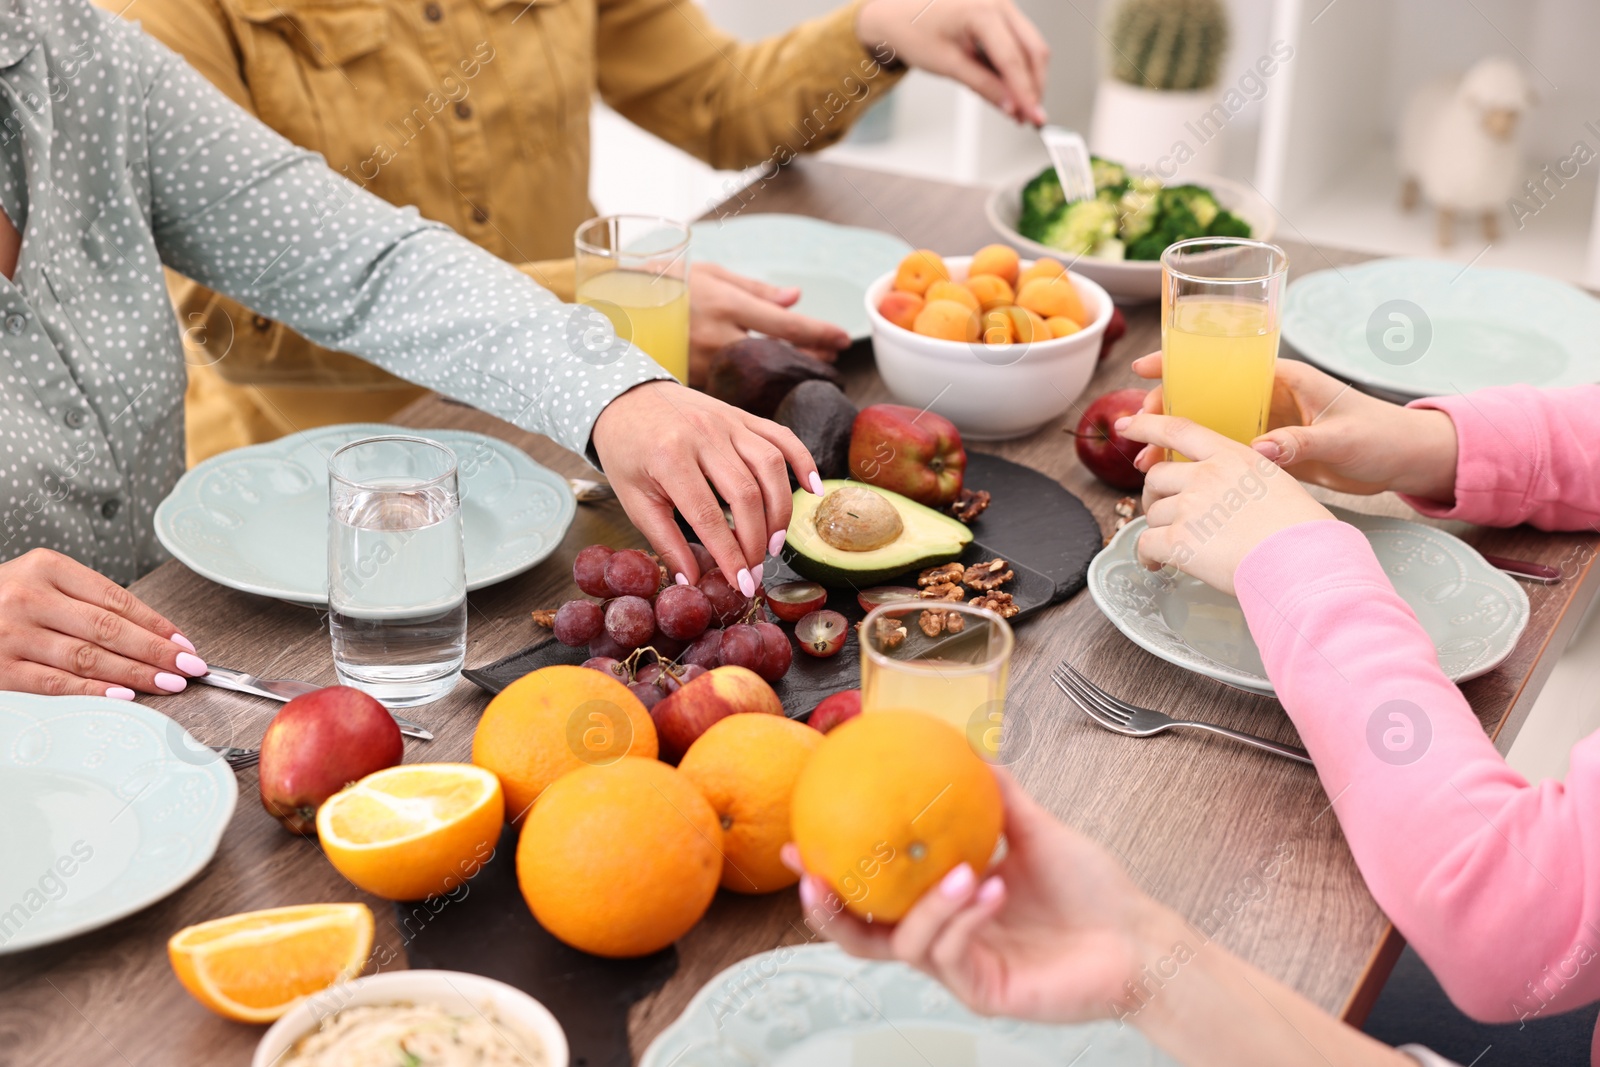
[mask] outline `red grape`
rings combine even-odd
[[[647,643],[661,658],[669,660],[677,660],[683,653],[688,646],[689,642],[669,637],[663,634],[658,628]]]
[[[749,607],[749,599],[730,583],[720,570],[711,570],[700,579],[699,588],[709,600],[716,623],[726,627],[736,622]]]
[[[627,659],[637,646],[623,644],[615,641],[607,632],[603,632],[590,642],[588,650],[592,658],[608,658],[620,661]]]
[[[633,595],[623,595],[611,601],[605,609],[604,626],[606,634],[620,645],[631,648],[641,646],[649,641],[655,630],[655,621],[653,609],[649,601],[641,597]]]
[[[819,658],[826,658],[837,654],[844,646],[850,625],[842,614],[830,610],[812,612],[795,625],[795,634],[802,651]]]
[[[698,543],[692,543],[689,547],[699,569],[700,574],[703,575],[716,568],[717,566],[710,552],[702,545]]]
[[[634,681],[641,683],[656,684],[665,672],[659,662],[641,665],[635,670]]]
[[[629,690],[638,698],[647,710],[651,708],[665,698],[666,694],[661,687],[653,683],[644,683],[636,682],[628,686]]]
[[[605,564],[605,581],[613,596],[633,596],[647,599],[654,596],[660,586],[660,573],[658,565],[643,552],[636,549],[625,549],[613,553]]]
[[[776,617],[785,622],[796,622],[806,615],[825,606],[828,592],[820,584],[804,581],[790,581],[765,589],[767,606]]]
[[[662,674],[657,683],[669,694],[676,692],[679,688],[698,677],[708,673],[707,668],[696,664],[689,664],[678,668],[674,671],[667,671]]]
[[[558,610],[554,618],[552,627],[554,635],[561,643],[573,647],[586,645],[604,630],[604,612],[600,604],[594,601],[574,599],[566,602]]]
[[[765,646],[760,632],[753,624],[737,624],[727,628],[723,633],[720,651],[722,664],[741,666],[759,673],[765,656]]]
[[[672,585],[666,588],[656,597],[655,608],[656,617],[661,632],[667,636],[681,640],[693,640],[705,632],[711,622],[712,610],[710,601],[702,591],[696,587]]]
[[[880,586],[858,591],[857,601],[865,612],[883,604],[902,601],[918,601],[920,596],[917,590],[909,587],[891,586]],[[906,610],[907,614],[913,607],[908,605]]]
[[[781,628],[771,622],[757,622],[754,627],[762,639],[763,653],[760,667],[755,669],[767,682],[776,682],[786,674],[792,664],[793,656],[793,649],[787,636]]]
[[[681,662],[687,665],[699,666],[708,670],[722,665],[721,648],[724,633],[723,629],[709,629],[688,648],[681,658]]]
[[[613,595],[605,577],[606,564],[613,554],[612,548],[602,545],[591,545],[578,552],[573,562],[573,573],[574,581],[583,592],[591,596],[607,598]]]
[[[625,683],[628,681],[626,669],[620,661],[609,657],[595,656],[585,661],[582,666],[586,668],[597,670]]]

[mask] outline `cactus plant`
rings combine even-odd
[[[1228,18],[1221,0],[1120,0],[1111,20],[1109,35],[1113,77],[1130,85],[1159,90],[1198,90],[1214,86],[1228,40]]]

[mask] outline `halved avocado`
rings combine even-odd
[[[789,562],[796,572],[827,586],[861,586],[877,584],[896,575],[950,561],[959,556],[974,536],[965,524],[896,493],[859,482],[835,479],[823,482],[824,496],[820,498],[804,490],[795,491],[792,516],[787,533],[787,545],[792,551]],[[817,530],[816,517],[819,506],[837,489],[864,489],[883,497],[899,514],[902,526],[898,536],[887,544],[864,551],[847,551],[826,542]]]

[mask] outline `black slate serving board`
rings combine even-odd
[[[1011,622],[1020,623],[1050,605],[1064,601],[1084,587],[1088,564],[1104,543],[1098,522],[1078,498],[1043,473],[994,455],[970,452],[965,481],[968,486],[991,492],[991,506],[971,525],[976,538],[960,559],[966,564],[1000,557],[1010,562],[1017,575],[1006,587],[1022,610]],[[820,660],[797,651],[790,672],[774,686],[790,717],[804,718],[826,695],[859,686],[859,651],[853,626],[843,649],[834,657]],[[493,663],[464,671],[465,678],[494,694],[535,669],[554,664],[580,664],[588,657],[585,649],[567,647],[547,636],[544,640]],[[855,622],[864,616],[851,589],[830,590],[828,606]],[[783,561],[769,559],[763,581],[784,581],[799,577]],[[877,584],[915,586],[916,572]]]

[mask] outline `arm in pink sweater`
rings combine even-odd
[[[1527,386],[1504,387],[1455,396],[1423,399],[1408,406],[1443,410],[1453,421],[1459,438],[1455,501],[1450,506],[1411,497],[1403,498],[1422,514],[1505,527],[1527,522],[1544,529],[1585,529],[1600,525],[1600,386],[1591,385],[1559,390],[1542,390]]]
[[[1360,531],[1340,522],[1310,522],[1281,531],[1255,547],[1234,575],[1238,595],[1275,687],[1314,760],[1363,876],[1378,902],[1435,973],[1453,1000],[1474,1018],[1495,1021],[1566,1010],[1600,998],[1600,735],[1574,747],[1568,780],[1531,786],[1499,756],[1459,691],[1439,670],[1433,646],[1408,606],[1399,598]]]

